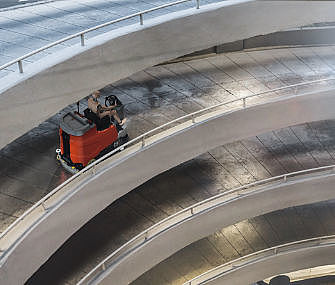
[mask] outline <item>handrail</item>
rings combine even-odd
[[[127,256],[152,239],[162,233],[191,218],[218,207],[231,201],[258,191],[260,186],[267,184],[270,182],[276,182],[280,181],[286,183],[290,177],[302,176],[309,174],[323,172],[323,175],[329,175],[330,170],[332,175],[335,175],[335,165],[329,165],[331,166],[326,166],[299,171],[294,172],[273,177],[265,179],[241,186],[214,196],[199,202],[184,209],[166,218],[150,227],[139,234],[123,245],[102,261],[81,280],[77,285],[87,285],[97,279],[97,277],[109,268]],[[291,181],[299,181],[300,177]],[[320,173],[318,177],[322,176]]]
[[[166,4],[156,7],[135,13],[98,25],[76,33],[72,35],[68,36],[56,41],[42,47],[24,55],[13,60],[7,63],[0,66],[0,71],[12,65],[17,63],[19,68],[20,73],[23,73],[23,66],[22,61],[25,59],[43,51],[77,37],[80,37],[81,41],[81,46],[85,46],[85,34],[111,25],[131,18],[139,16],[140,20],[140,25],[143,25],[143,15],[157,10],[173,6],[187,2],[193,1],[195,0],[181,0]],[[200,9],[200,0],[196,0],[196,9]]]
[[[224,274],[232,270],[235,270],[242,267],[252,263],[256,261],[261,261],[281,253],[286,253],[293,252],[304,249],[319,247],[323,247],[329,245],[335,245],[335,235],[330,235],[328,236],[324,236],[302,240],[297,241],[284,244],[255,252],[231,261],[216,267],[184,283],[183,285],[192,285],[201,284],[212,279]]]
[[[50,209],[58,203],[62,203],[65,198],[63,197],[52,206],[47,207],[46,203],[49,199],[57,194],[64,188],[72,182],[77,180],[77,178],[91,170],[94,176],[97,172],[95,168],[99,165],[99,163],[107,159],[118,152],[124,150],[125,147],[141,142],[142,148],[146,146],[146,137],[148,137],[159,130],[169,127],[175,123],[191,119],[193,124],[195,124],[197,119],[196,115],[213,110],[217,108],[237,102],[242,101],[242,109],[247,107],[247,99],[252,98],[269,93],[271,93],[283,90],[316,83],[335,80],[335,76],[331,78],[322,79],[305,82],[282,87],[265,91],[255,94],[220,103],[186,115],[173,120],[167,123],[157,127],[137,137],[122,145],[90,164],[80,171],[65,181],[41,199],[14,221],[5,231],[0,234],[0,242],[30,214],[38,208],[41,208],[42,215],[47,214]],[[9,248],[0,248],[0,264],[2,258],[5,256],[9,249]],[[24,234],[23,232],[11,245],[10,248],[15,245]]]
[[[186,2],[195,1],[193,0],[180,0],[174,2],[165,4],[149,9],[128,15],[93,27],[84,30],[58,40],[51,43],[26,54],[4,64],[0,66],[0,71],[8,67],[17,63],[18,64],[19,72],[23,74],[23,60],[57,45],[63,44],[65,42],[75,38],[80,37],[81,46],[85,46],[85,34],[111,25],[126,20],[131,19],[129,18],[139,17],[139,22],[142,26],[144,23],[143,15],[151,12],[173,6],[185,3]],[[296,30],[319,29],[327,29],[334,28],[334,26],[324,26],[320,27],[301,27],[297,29],[290,29],[287,31]],[[196,9],[200,9],[200,0],[196,0]]]

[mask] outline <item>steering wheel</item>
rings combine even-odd
[[[115,106],[112,109],[116,111],[118,115],[121,120],[124,118],[124,110],[123,112],[124,106],[120,100],[114,95],[110,95],[105,98],[105,105],[106,107]]]
[[[117,104],[119,100],[118,99],[115,95],[110,95],[106,97],[105,100],[105,106],[107,107],[115,105],[119,105]]]

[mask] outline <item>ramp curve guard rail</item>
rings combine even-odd
[[[63,44],[65,42],[75,38],[80,37],[81,46],[85,46],[85,34],[111,25],[126,20],[136,17],[139,17],[139,24],[143,26],[144,20],[143,15],[154,11],[173,6],[187,2],[193,1],[195,0],[180,0],[175,2],[169,3],[149,9],[128,15],[93,27],[63,38],[57,41],[51,43],[33,51],[15,59],[5,64],[0,66],[0,71],[14,64],[18,64],[19,72],[23,74],[23,60],[24,60],[36,54],[46,50],[57,45]],[[200,0],[196,0],[196,9],[200,9]]]
[[[335,165],[331,165],[294,172],[273,177],[247,184],[206,199],[182,210],[166,218],[150,227],[133,238],[111,254],[101,262],[82,279],[77,285],[82,285],[97,284],[93,282],[109,268],[117,263],[124,258],[128,256],[138,249],[138,248],[151,240],[156,236],[191,218],[227,203],[232,200],[243,197],[245,195],[249,195],[254,192],[259,190],[259,186],[265,185],[269,187],[269,183],[277,184],[278,183],[286,183],[288,180],[293,181],[298,181],[306,177],[307,174],[318,174],[314,177],[320,177],[328,175],[335,175]],[[199,283],[185,283],[185,285],[197,284]],[[279,249],[276,247],[270,250]]]
[[[318,247],[331,246],[335,246],[335,235],[331,235],[329,236],[325,236],[292,242],[262,250],[245,256],[234,260],[230,262],[223,264],[208,271],[184,283],[183,285],[193,285],[204,284],[208,281],[226,273],[232,270],[235,270],[242,267],[257,261],[261,261],[274,256],[281,253],[287,253],[294,252],[300,250]]]
[[[71,191],[71,183],[75,184],[85,174],[93,176],[99,173],[99,163],[109,158],[113,155],[123,150],[130,145],[139,147],[132,152],[134,153],[145,147],[149,139],[152,138],[157,131],[161,131],[170,127],[172,128],[176,123],[181,124],[187,122],[194,124],[200,122],[201,114],[208,113],[217,109],[231,104],[240,102],[243,106],[234,107],[221,113],[223,114],[230,111],[243,109],[247,107],[247,100],[253,98],[270,93],[295,88],[296,93],[298,87],[330,81],[334,81],[335,77],[322,79],[305,82],[282,87],[265,91],[255,94],[220,103],[183,116],[155,128],[131,140],[124,145],[120,146],[104,156],[90,164],[86,167],[65,181],[41,199],[14,221],[5,231],[0,234],[0,265],[10,251],[25,235],[34,225],[46,215],[55,207],[63,202],[67,198],[67,194]],[[148,145],[155,143],[156,140],[152,140]],[[51,205],[46,205],[48,201]],[[254,103],[249,106],[255,105]]]

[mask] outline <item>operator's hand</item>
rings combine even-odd
[[[97,107],[97,113],[102,113],[104,111],[102,106],[99,104]]]
[[[114,110],[116,106],[116,105],[114,105],[110,106],[102,107],[104,111],[105,109],[105,111]]]

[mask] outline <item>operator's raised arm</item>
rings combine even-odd
[[[106,116],[113,117],[118,124],[122,126],[124,124],[125,120],[121,120],[118,115],[116,111],[113,109],[117,106],[115,105],[114,105],[107,107],[101,105],[98,101],[98,100],[100,96],[100,91],[96,90],[92,94],[88,99],[88,108],[93,112],[100,118],[102,118]]]

